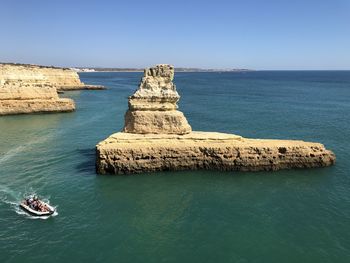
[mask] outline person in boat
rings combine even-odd
[[[25,199],[26,205],[30,207],[32,209],[36,211],[45,212],[49,211],[49,208],[39,200],[37,196],[32,196],[30,197]]]
[[[30,206],[32,209],[37,211],[38,209],[38,205],[37,201],[34,200],[30,205]]]
[[[29,207],[34,210],[38,211],[39,205],[37,196],[34,196],[30,198],[29,201]]]
[[[44,212],[45,212],[49,211],[48,207],[44,204],[40,202],[39,203],[39,211]]]
[[[33,201],[33,197],[31,196],[25,199],[26,202],[26,205],[30,206],[30,205]]]

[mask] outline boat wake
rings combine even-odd
[[[0,164],[1,164],[12,158],[12,157],[16,155],[20,152],[22,152],[26,147],[22,145],[20,146],[19,146],[10,150],[4,154],[4,155],[0,157]]]
[[[31,149],[31,147],[41,143],[45,143],[47,141],[51,138],[52,138],[54,134],[48,134],[48,135],[40,137],[41,138],[36,138],[22,145],[15,147],[12,149],[11,149],[2,155],[0,155],[0,164],[7,162],[7,161],[21,153]]]
[[[54,217],[58,215],[57,208],[59,206],[53,206],[55,210],[55,211],[52,215],[46,216],[39,216],[31,215],[20,208],[19,204],[24,198],[25,197],[29,195],[37,195],[35,191],[27,191],[24,193],[16,193],[10,189],[6,187],[0,185],[0,202],[4,203],[10,206],[13,211],[19,215],[25,216],[26,218],[31,219],[47,219],[51,217]],[[44,201],[44,202],[50,204],[49,199],[49,197],[40,198]]]
[[[54,217],[58,215],[58,213],[55,206],[54,209],[55,207],[55,211],[52,215],[44,216],[37,216],[31,215],[21,209],[18,204],[16,204],[15,211],[18,215],[22,215],[28,218],[29,219],[40,219],[45,220],[49,218]]]
[[[62,136],[66,133],[71,131],[73,127],[78,127],[83,126],[90,123],[102,118],[104,116],[102,115],[97,115],[92,117],[87,120],[78,122],[76,124],[75,122],[73,126],[70,126],[71,130],[64,130],[52,132],[43,136],[41,136],[37,138],[35,138],[24,144],[13,148],[6,152],[2,154],[0,154],[0,164],[6,163],[7,161],[20,154],[27,151],[31,150],[31,149],[39,144],[43,144],[49,142],[47,141],[52,140],[58,136]]]

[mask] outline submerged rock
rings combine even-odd
[[[159,65],[150,69],[146,69],[139,88],[129,99],[129,109],[125,116],[125,125],[123,132],[115,133],[96,146],[96,171],[101,174],[127,174],[169,170],[208,169],[244,171],[277,170],[281,169],[322,167],[334,164],[336,159],[334,153],[328,150],[320,143],[307,142],[292,140],[275,140],[247,139],[237,135],[212,132],[200,132],[192,131],[183,114],[177,110],[177,103],[180,98],[173,83],[174,71],[173,67],[169,65]]]

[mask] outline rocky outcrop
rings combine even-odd
[[[13,64],[5,63],[0,65],[0,81],[15,82],[21,82],[24,84],[37,84],[38,82],[41,84],[48,84],[55,87],[58,90],[72,90],[95,89],[104,89],[104,87],[99,85],[86,85],[80,81],[79,75],[74,71],[68,68],[63,68],[43,66],[36,65],[22,64]]]
[[[173,82],[174,74],[174,67],[169,65],[157,65],[156,67],[144,70],[144,75],[138,89],[133,95],[129,97],[129,109],[125,115],[125,123],[124,132],[144,134],[150,133],[159,134],[186,134],[191,132],[191,128],[182,112],[178,111],[177,103],[180,97],[176,90],[176,86]]]
[[[75,105],[73,100],[64,98],[65,99],[59,98],[57,92],[55,84],[51,83],[49,79],[39,70],[33,69],[32,71],[31,66],[16,65],[0,64],[0,115],[48,112],[69,112],[75,110]]]
[[[112,135],[97,145],[97,172],[101,174],[127,174],[171,170],[182,170],[213,169],[225,171],[273,171],[281,169],[322,167],[332,165],[335,161],[335,155],[321,144],[308,142],[287,140],[269,140],[247,139],[234,135],[221,133],[203,132],[194,132],[184,135],[130,134],[121,132]]]
[[[125,117],[125,126],[122,132],[114,134],[96,146],[96,171],[101,174],[127,174],[169,170],[206,169],[245,171],[277,170],[281,169],[323,167],[335,164],[335,155],[319,143],[290,140],[274,140],[248,139],[237,135],[211,132],[192,132],[183,114],[177,110],[176,102],[180,99],[172,82],[174,75],[173,67],[168,65],[159,65],[154,68],[146,69],[139,88],[129,99],[129,109]]]
[[[59,99],[42,99],[20,100],[0,100],[0,115],[26,114],[35,113],[43,113],[66,112],[71,112],[75,110],[75,105],[73,100],[66,98]]]

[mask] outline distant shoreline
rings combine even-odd
[[[176,69],[175,67],[175,72],[196,72],[200,73],[201,72],[205,73],[214,72],[250,72],[255,70],[245,69],[237,69],[229,70],[221,69],[223,70],[217,69]],[[123,73],[132,72],[144,72],[144,70],[138,69],[132,69],[128,70],[122,69],[105,69],[101,70],[94,68],[89,68],[89,71],[83,71],[85,70],[79,71],[76,72],[80,73],[89,73],[108,72],[119,72]]]
[[[184,73],[182,72],[193,73],[223,73],[232,73],[253,72],[263,72],[270,71],[291,72],[313,72],[311,71],[320,72],[330,72],[335,71],[342,72],[346,72],[350,71],[350,69],[299,69],[263,69],[257,70],[253,69],[241,70],[204,70],[206,69],[200,70],[176,70],[175,68],[175,72]],[[138,70],[134,69],[136,70],[104,70],[84,71],[77,71],[77,73],[89,73],[108,72],[119,72],[123,73],[134,72],[144,72],[144,70]]]

